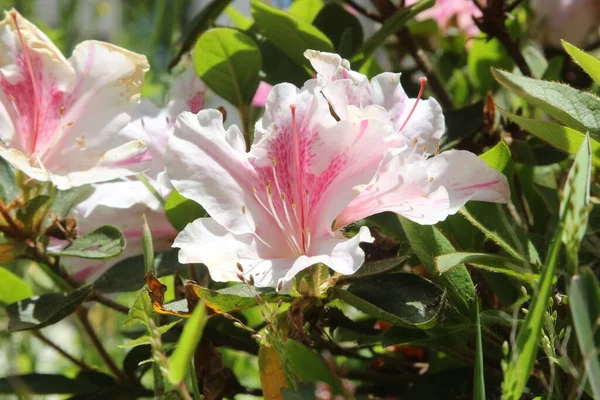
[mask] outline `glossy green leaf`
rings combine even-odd
[[[511,152],[507,144],[502,140],[491,149],[480,155],[480,158],[484,161],[491,167],[503,173],[510,179],[512,176],[514,166],[512,164],[512,157]]]
[[[501,113],[512,121],[516,123],[522,128],[530,132],[541,139],[556,147],[570,154],[576,154],[581,145],[584,141],[586,135],[578,131],[570,128],[553,122],[537,120],[532,119],[516,115],[504,110],[500,109]],[[595,164],[600,165],[600,143],[593,139],[590,140],[593,156],[593,160]]]
[[[169,68],[172,68],[177,65],[182,57],[191,50],[200,34],[208,29],[231,2],[231,0],[212,0],[194,16],[192,20],[187,23],[182,34],[181,47],[178,53],[169,63]]]
[[[57,323],[74,312],[85,299],[91,290],[91,286],[87,285],[75,290],[71,294],[57,293],[53,293],[27,298],[8,305],[6,309],[9,318],[8,331],[12,332],[35,329],[39,329],[43,327]]]
[[[262,64],[261,55],[257,45],[250,37],[239,31],[229,28],[216,28],[207,31],[199,38],[194,47],[194,63],[197,73],[204,83],[217,94],[238,107],[247,106],[253,98],[260,80],[259,74]]]
[[[126,327],[136,324],[141,324],[145,326],[145,327],[149,327],[149,321],[152,319],[153,311],[151,300],[149,294],[145,288],[140,293],[136,299],[129,311],[126,319],[124,323]]]
[[[329,3],[321,10],[314,20],[314,25],[322,31],[331,41],[338,54],[344,58],[349,58],[361,46],[364,36],[361,24],[357,17],[351,14],[341,5],[337,3]],[[344,35],[349,42],[347,43],[343,42]],[[342,51],[342,44],[345,51]]]
[[[598,352],[598,348],[600,348],[600,331],[598,328],[598,322],[600,319],[600,287],[597,279],[594,273],[588,268],[582,268],[579,273],[571,278],[567,293],[569,297],[569,305],[577,338],[591,389],[595,398],[600,398],[600,358]]]
[[[191,363],[197,346],[201,339],[207,319],[205,308],[201,301],[196,306],[191,316],[186,322],[181,335],[174,352],[169,358],[168,365],[168,376],[169,380],[173,385],[183,381]]]
[[[260,288],[250,287],[245,284],[240,284],[217,290],[213,290],[197,285],[192,286],[193,292],[203,301],[206,306],[219,313],[226,313],[237,310],[241,310],[255,307],[260,304],[256,298],[257,294],[261,296],[262,300],[266,302],[291,301],[292,297],[277,294],[275,290],[271,288]]]
[[[459,252],[440,255],[435,258],[435,262],[438,272],[442,274],[445,273],[455,266],[467,263],[472,264],[477,267],[493,272],[500,273],[533,283],[539,276],[532,272],[537,270],[537,267],[521,259],[515,259],[508,257],[492,254]]]
[[[493,74],[497,81],[507,88],[526,99],[530,103],[538,107],[560,122],[573,129],[583,132],[589,131],[593,138],[600,138],[600,98],[590,93],[581,91],[560,83],[537,80],[494,69]]]
[[[139,290],[144,286],[145,264],[143,255],[138,255],[121,260],[112,266],[101,275],[94,283],[94,289],[103,293],[110,293],[131,292]],[[171,275],[179,271],[186,270],[187,266],[179,263],[177,254],[178,250],[173,250],[155,253],[155,257],[154,264],[157,276]]]
[[[206,214],[205,210],[196,202],[186,198],[180,194],[177,190],[173,190],[167,199],[165,206],[165,212],[170,222],[178,231],[182,231],[187,225],[197,219],[205,216]]]
[[[432,226],[418,224],[403,217],[399,217],[401,223],[414,251],[433,277],[435,282],[442,288],[446,290],[450,301],[463,315],[472,316],[472,311],[476,297],[474,285],[468,272],[464,265],[458,265],[446,273],[441,275],[437,273],[435,265],[435,257],[444,254],[457,252],[445,236]]]
[[[334,51],[333,45],[326,35],[310,24],[283,11],[267,5],[258,0],[252,0],[251,6],[252,14],[256,22],[257,27],[260,32],[282,52],[290,58],[296,63],[302,65],[309,65],[308,61],[303,55],[304,51],[310,49],[330,52]]]
[[[416,274],[404,273],[370,277],[351,283],[346,289],[334,288],[334,295],[349,304],[374,318],[382,319],[394,325],[423,329],[430,329],[437,323],[437,319],[445,301],[445,292],[434,284]]]
[[[20,301],[33,296],[33,293],[29,286],[20,278],[8,270],[0,266],[0,306],[3,306]]]
[[[469,75],[472,82],[481,95],[485,95],[489,91],[494,91],[499,87],[491,72],[491,67],[498,68],[510,69],[513,64],[504,47],[496,38],[488,41],[485,35],[482,34],[472,41],[472,45],[467,54],[468,60],[467,60]]]
[[[563,40],[562,39],[562,44],[566,51],[581,68],[597,83],[600,84],[600,60],[590,54]]]
[[[249,18],[243,14],[239,11],[234,6],[230,5],[225,8],[225,13],[232,21],[235,26],[239,29],[245,31],[249,29],[253,26],[254,22],[251,18]]]
[[[342,389],[339,381],[320,356],[299,342],[291,339],[285,342],[284,346],[288,361],[292,370],[300,381],[317,383],[322,382],[327,383],[330,387],[333,394],[342,394]]]
[[[257,40],[263,59],[263,71],[265,75],[264,81],[272,85],[275,85],[282,82],[289,82],[301,88],[307,80],[311,79],[308,69],[297,63],[289,57],[270,41],[263,37]]]
[[[310,24],[314,21],[316,17],[323,8],[324,6],[323,0],[294,0],[289,8],[289,14]]]
[[[352,66],[356,70],[360,69],[370,56],[384,43],[387,38],[398,31],[406,25],[413,17],[434,5],[435,0],[422,0],[414,4],[400,9],[396,13],[386,20],[379,30],[374,33],[370,38],[363,43],[354,56],[351,61]]]
[[[70,246],[62,250],[51,252],[48,253],[53,256],[76,257],[90,259],[108,259],[116,256],[121,253],[125,246],[125,238],[120,230],[112,226],[106,225],[78,237]]]

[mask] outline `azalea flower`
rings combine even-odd
[[[582,46],[589,42],[595,32],[597,34],[600,23],[600,2],[597,0],[533,0],[531,5],[536,15],[538,20],[542,25],[543,29],[540,30],[542,34],[542,39],[546,44],[557,47],[561,47],[561,38],[577,46]]]
[[[150,166],[150,155],[143,142],[137,140],[128,142],[116,134],[130,121],[130,114],[138,103],[144,76],[149,67],[145,57],[106,43],[95,41],[84,41],[76,47],[71,58],[67,60],[45,34],[15,11],[6,12],[5,18],[0,24],[0,52],[3,56],[0,65],[0,155],[15,167],[36,180],[50,181],[61,190],[89,183],[106,181],[144,171]]]
[[[474,37],[480,32],[473,20],[473,17],[480,17],[482,13],[472,0],[436,0],[434,6],[417,15],[417,19],[422,20],[432,19],[436,21],[441,31],[445,31],[455,22],[457,27],[468,37]],[[419,0],[408,0],[405,5],[412,5]]]
[[[215,281],[237,280],[238,263],[246,275],[251,275],[257,286],[275,286],[281,291],[288,291],[296,273],[321,262],[340,274],[352,274],[362,265],[365,256],[358,243],[373,240],[365,226],[350,240],[341,233],[341,228],[361,218],[383,211],[396,211],[420,223],[433,223],[454,212],[469,199],[507,202],[508,186],[504,177],[470,153],[461,168],[457,168],[453,153],[443,157],[434,148],[429,153],[427,146],[437,144],[444,129],[443,118],[437,102],[409,99],[401,88],[398,75],[382,74],[369,82],[367,78],[350,70],[347,61],[328,53],[306,52],[318,74],[301,89],[285,83],[274,86],[268,97],[264,116],[256,123],[254,143],[248,153],[243,136],[236,126],[224,129],[220,112],[206,109],[197,114],[182,113],[176,122],[174,134],[169,140],[166,159],[167,171],[172,183],[181,194],[200,203],[212,218],[200,218],[188,225],[175,241],[174,247],[180,248],[179,259],[182,263],[205,263]],[[477,190],[477,185],[481,185],[497,196],[482,196]],[[475,177],[468,169],[477,168]]]
[[[75,278],[79,280],[92,281],[113,265],[122,260],[143,253],[142,240],[142,216],[145,215],[152,233],[155,252],[170,250],[177,232],[167,218],[162,203],[140,180],[133,178],[125,178],[118,181],[94,184],[95,192],[75,208],[78,219],[78,230],[83,233],[93,230],[99,226],[108,224],[118,227],[127,239],[127,246],[119,256],[102,262],[92,261],[82,264],[80,260],[68,266],[74,273]],[[197,76],[192,65],[174,81],[169,94],[170,99],[164,108],[160,108],[148,100],[143,99],[133,114],[133,120],[122,130],[121,135],[134,140],[142,140],[147,144],[152,156],[152,166],[145,174],[148,181],[162,199],[166,200],[173,188],[166,176],[164,159],[168,138],[172,133],[176,118],[182,111],[199,112],[204,106],[204,97],[207,89]]]

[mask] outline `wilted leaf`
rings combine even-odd
[[[282,363],[277,352],[273,346],[262,343],[259,350],[258,360],[260,379],[264,398],[267,399],[282,400],[281,389],[283,388],[287,388],[288,386]]]
[[[74,290],[71,294],[56,293],[34,296],[11,304],[6,307],[9,319],[8,328],[9,332],[13,332],[25,330],[38,329],[58,322],[65,318],[75,311],[77,308],[85,299],[90,292],[92,287],[88,285]]]

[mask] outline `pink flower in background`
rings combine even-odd
[[[185,196],[200,203],[212,217],[198,219],[179,234],[173,246],[180,248],[179,258],[182,263],[204,263],[216,281],[237,280],[238,262],[259,287],[272,286],[287,292],[296,273],[317,263],[322,263],[342,274],[352,274],[364,263],[364,254],[358,243],[373,241],[365,226],[354,238],[345,238],[339,229],[361,218],[387,210],[398,212],[420,223],[434,223],[455,212],[469,199],[503,202],[508,200],[508,185],[505,177],[469,152],[449,152],[430,158],[444,130],[443,116],[436,100],[422,101],[408,98],[400,86],[398,74],[383,74],[370,81],[362,75],[350,70],[347,62],[336,55],[307,51],[307,56],[319,74],[301,89],[285,83],[274,86],[268,97],[264,117],[256,123],[254,142],[249,153],[242,135],[236,125],[224,130],[221,113],[207,109],[197,115],[182,113],[177,121],[174,134],[169,141],[167,155],[167,172],[175,188]]]
[[[479,30],[473,21],[473,17],[480,17],[482,14],[472,0],[436,0],[435,5],[429,9],[417,15],[417,19],[421,20],[432,19],[438,23],[440,30],[444,31],[450,27],[455,20],[456,26],[469,37],[475,37],[479,32]],[[408,0],[405,5],[412,5],[419,0]]]
[[[170,249],[176,236],[177,232],[166,217],[163,206],[141,181],[134,178],[94,185],[95,191],[90,197],[77,206],[76,211],[78,215],[78,229],[82,234],[107,224],[115,226],[122,230],[127,240],[127,247],[118,257],[101,262],[91,261],[82,264],[81,259],[69,266],[77,279],[91,281],[98,277],[107,269],[118,262],[129,257],[142,254],[142,216],[145,215],[152,233],[155,251],[165,251]],[[142,100],[133,114],[133,119],[121,132],[122,136],[134,140],[141,140],[146,143],[152,156],[152,166],[144,175],[165,201],[173,189],[165,174],[165,154],[168,138],[172,134],[177,115],[184,111],[196,113],[204,107],[205,86],[196,75],[194,68],[190,67],[173,82],[166,107],[160,108],[148,100]]]
[[[251,104],[257,107],[265,107],[268,96],[273,87],[273,86],[263,81],[261,81],[253,98]]]
[[[561,47],[560,39],[563,39],[577,46],[585,45],[596,34],[600,25],[600,1],[596,0],[532,0],[532,7],[536,15],[539,22],[542,26],[541,34],[543,43],[557,47]]]
[[[15,167],[34,179],[52,182],[59,190],[90,183],[106,181],[144,171],[150,166],[150,155],[144,143],[138,140],[128,142],[117,134],[131,119],[130,114],[138,103],[144,76],[149,67],[145,57],[106,43],[91,41],[82,42],[76,48],[68,61],[45,35],[13,9],[0,24],[0,136],[0,155]]]

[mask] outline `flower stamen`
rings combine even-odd
[[[410,119],[416,108],[423,94],[425,85],[428,79],[424,77],[420,77],[422,78],[419,78],[420,84],[420,89],[416,100],[413,106],[406,119],[400,128],[399,131],[400,132],[403,130]]]

